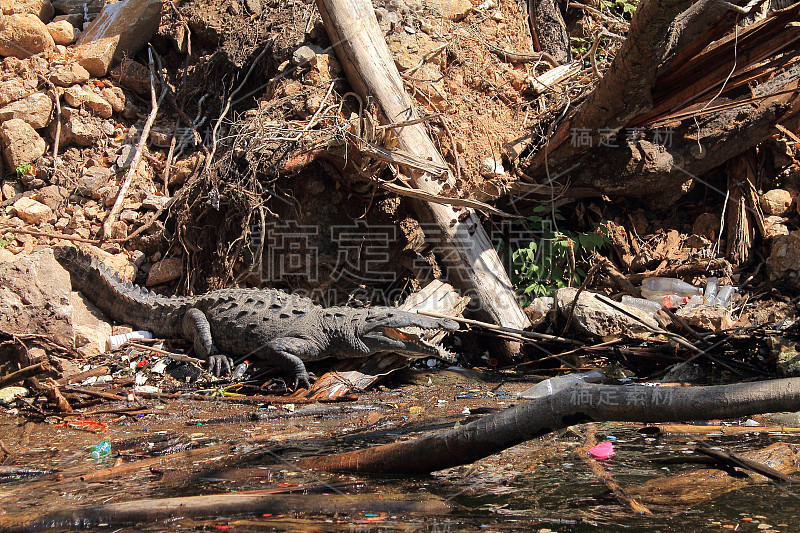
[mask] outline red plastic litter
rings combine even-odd
[[[139,360],[137,364],[137,368],[140,369],[147,365],[149,363],[145,360]]]
[[[612,442],[607,441],[600,443],[587,452],[592,456],[598,459],[607,459],[613,456],[615,452],[614,451]]]
[[[87,431],[95,433],[101,433],[108,430],[108,425],[101,422],[90,420],[75,420],[59,424],[59,426],[66,427],[83,431]]]

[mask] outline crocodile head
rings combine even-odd
[[[423,339],[424,334],[437,330],[456,331],[459,326],[457,322],[450,319],[429,317],[412,312],[403,311],[390,308],[369,308],[358,330],[358,337],[370,353],[387,352],[396,352],[410,358],[437,357],[453,362],[454,357],[438,346]]]

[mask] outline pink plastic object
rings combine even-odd
[[[614,451],[612,442],[606,441],[595,445],[588,453],[595,458],[600,459],[607,459],[613,456],[615,452]]]

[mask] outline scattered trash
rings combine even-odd
[[[101,422],[90,420],[74,420],[59,424],[60,426],[94,433],[100,433],[108,431],[108,425]]]
[[[231,374],[231,380],[235,381],[241,379],[249,367],[249,361],[245,360],[245,361],[236,366]]]
[[[614,454],[614,448],[612,442],[608,441],[603,442],[598,444],[591,449],[587,452],[593,457],[601,460],[611,458]]]
[[[139,330],[122,334],[114,335],[108,338],[108,346],[111,351],[117,350],[127,342],[131,340],[145,340],[154,338],[152,333],[148,331]]]
[[[91,458],[97,462],[101,462],[110,456],[111,452],[111,444],[109,440],[105,439],[98,444],[93,446],[89,447],[89,454]]]

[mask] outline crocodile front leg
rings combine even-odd
[[[183,331],[186,338],[192,341],[196,353],[199,357],[207,360],[208,364],[208,370],[216,376],[227,374],[231,372],[233,364],[232,359],[224,355],[219,353],[213,342],[210,325],[204,313],[198,309],[193,308],[189,310],[184,314],[183,321]]]
[[[267,346],[267,351],[266,358],[283,370],[288,374],[291,374],[292,389],[296,391],[299,387],[306,388],[310,388],[309,376],[304,364],[303,359],[314,359],[318,354],[319,349],[315,344],[305,339],[290,337],[285,337],[272,340]]]

